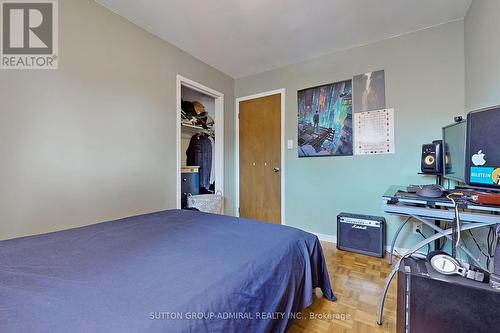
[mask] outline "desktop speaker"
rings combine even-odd
[[[385,253],[384,247],[385,245],[385,219],[382,217],[342,213],[337,216],[337,249],[378,257],[384,257]]]
[[[443,169],[442,167],[443,163],[442,148],[442,140],[438,140],[430,144],[426,144],[422,145],[421,171],[424,173],[438,174],[442,173]]]

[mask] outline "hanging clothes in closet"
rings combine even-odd
[[[213,193],[209,190],[210,186],[210,177],[212,169],[212,143],[210,140],[208,135],[204,133],[199,133],[192,136],[188,148],[186,152],[187,157],[186,164],[190,166],[199,166],[199,175],[200,193]]]
[[[212,147],[212,159],[211,163],[210,182],[209,180],[210,185],[209,189],[214,192],[215,192],[215,138],[211,136],[208,137],[211,143]]]

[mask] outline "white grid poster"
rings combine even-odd
[[[364,112],[354,113],[354,125],[355,129],[354,138],[354,153],[357,155],[384,154],[391,154],[395,153],[394,116],[394,109],[383,109],[379,110],[369,111]]]

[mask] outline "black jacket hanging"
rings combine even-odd
[[[210,176],[212,164],[212,145],[209,139],[206,135],[200,135],[196,134],[191,138],[189,146],[186,152],[187,158],[186,165],[191,166],[199,166],[199,177],[200,189],[203,194],[203,190],[208,191],[210,186]]]

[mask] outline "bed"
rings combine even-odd
[[[321,246],[316,236],[291,227],[268,224],[245,219],[189,211],[170,210],[41,235],[19,238],[0,242],[0,332],[219,332],[284,332],[296,313],[311,305],[314,288],[321,288],[324,297],[333,301],[335,297],[332,291]]]

